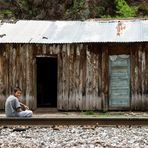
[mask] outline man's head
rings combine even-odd
[[[15,97],[19,98],[21,95],[22,91],[19,87],[15,87],[13,91]]]

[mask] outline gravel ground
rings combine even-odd
[[[148,148],[148,127],[122,127],[124,126],[118,127],[95,127],[73,126],[59,126],[57,127],[50,127],[46,128],[40,127],[20,127],[22,128],[14,127],[12,128],[0,127],[0,148]],[[25,131],[20,131],[23,130]]]

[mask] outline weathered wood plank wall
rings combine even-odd
[[[144,110],[148,110],[148,44],[144,44],[142,47],[143,51],[142,56],[142,107],[140,107]]]
[[[130,46],[131,52],[131,109],[134,110],[148,110],[148,45],[146,43],[140,44],[135,44]]]
[[[118,44],[107,44],[53,44],[49,45],[33,44],[0,44],[0,109],[3,109],[5,100],[10,93],[14,86],[20,86],[23,91],[22,101],[27,104],[30,108],[34,109],[37,107],[36,90],[36,56],[50,56],[54,55],[57,56],[58,62],[58,85],[57,108],[60,110],[108,110],[108,95],[109,89],[108,85],[109,80],[108,73],[108,60],[109,54],[129,54],[131,58],[131,110],[148,110],[148,43]]]
[[[6,97],[6,95],[8,92],[8,84],[7,86],[8,80],[8,76],[5,74],[8,74],[8,63],[6,57],[7,59],[6,48],[5,49],[3,45],[0,45],[0,106],[3,110],[4,106]]]

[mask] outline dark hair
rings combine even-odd
[[[19,87],[15,87],[13,90],[14,94],[15,93],[18,91],[22,91]]]

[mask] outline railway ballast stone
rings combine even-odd
[[[15,131],[14,129],[18,127],[8,128],[0,128],[0,147],[5,148],[5,147],[10,148],[20,148],[38,148],[36,147],[43,148],[105,148],[148,148],[148,126],[142,127],[105,127],[87,128],[83,128],[83,126],[59,126],[58,130],[53,129],[55,128],[50,127],[46,128],[40,127],[33,127],[29,128],[23,127],[21,127],[27,129],[23,131]]]

